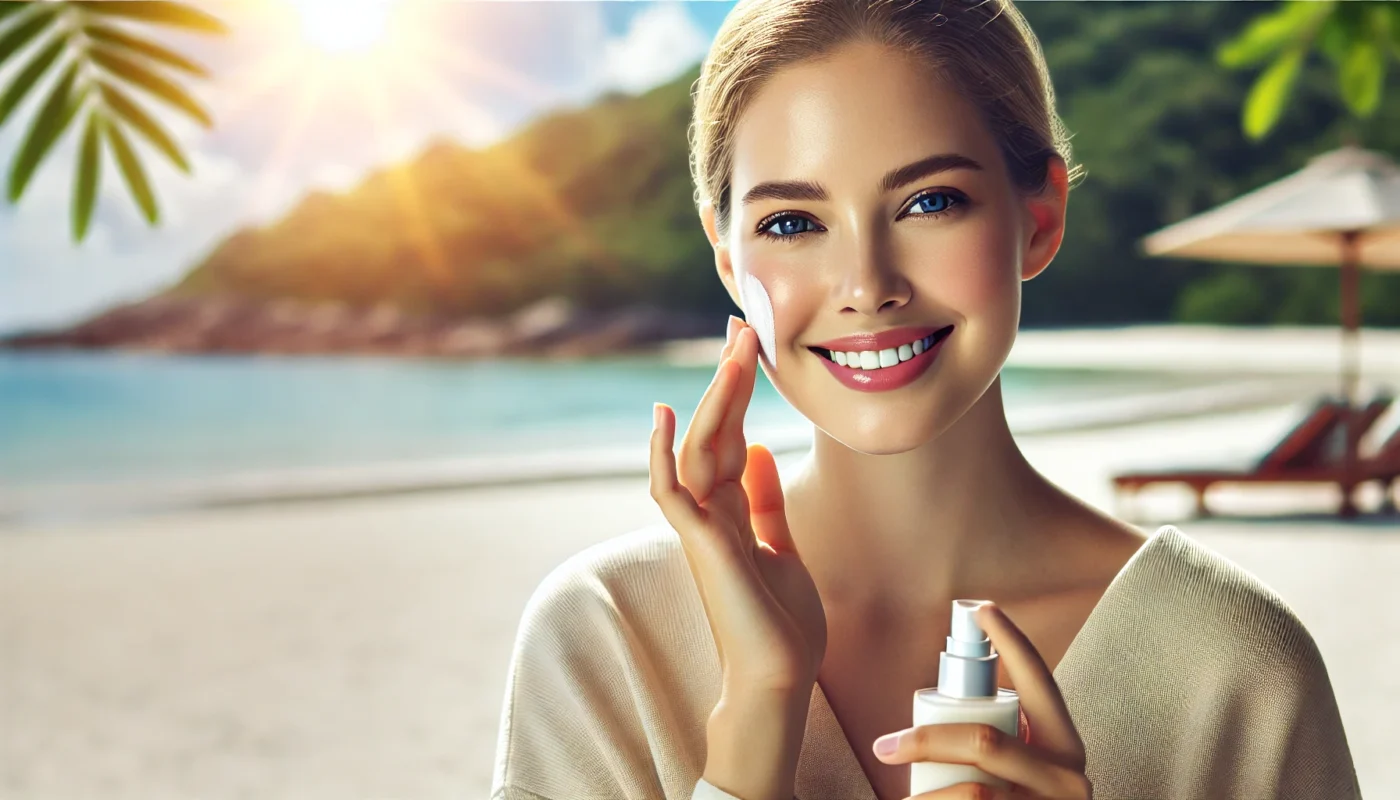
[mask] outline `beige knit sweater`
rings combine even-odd
[[[1120,571],[1053,673],[1087,749],[1087,771],[1097,799],[1126,798],[1346,800],[1359,797],[1356,776],[1326,668],[1309,633],[1277,595],[1245,571],[1169,526],[1159,529]],[[719,696],[721,675],[712,635],[676,533],[666,526],[636,531],[589,548],[560,565],[542,582],[525,609],[510,665],[497,748],[491,800],[592,800],[732,797],[703,781],[707,719]],[[795,785],[799,800],[875,800],[874,792],[818,684],[813,688]]]

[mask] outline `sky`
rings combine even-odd
[[[376,167],[411,158],[428,143],[444,138],[477,147],[496,141],[544,111],[583,104],[605,91],[640,92],[669,79],[701,60],[732,1],[554,0],[491,2],[457,0],[207,0],[195,4],[221,18],[231,29],[226,37],[208,37],[127,24],[209,68],[211,79],[179,81],[211,112],[216,124],[208,131],[145,95],[135,94],[182,146],[194,169],[186,176],[137,137],[162,213],[158,228],[146,225],[108,153],[93,223],[84,243],[71,240],[70,206],[79,127],[74,125],[50,154],[17,205],[0,204],[0,333],[65,325],[115,304],[141,299],[175,282],[236,229],[277,219],[311,190],[347,190]],[[45,80],[0,129],[0,165],[6,171],[49,84]],[[0,87],[8,85],[35,47],[0,65]]]

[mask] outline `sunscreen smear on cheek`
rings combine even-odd
[[[740,297],[747,322],[757,334],[761,355],[766,358],[772,369],[776,370],[776,345],[773,307],[768,293],[759,279],[745,270],[740,282]]]

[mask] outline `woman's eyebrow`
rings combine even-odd
[[[983,170],[979,162],[955,152],[933,155],[890,171],[880,180],[879,189],[882,193],[894,190],[931,175],[956,169]],[[823,202],[830,198],[823,184],[802,180],[787,181],[771,181],[757,184],[744,195],[740,205],[746,205],[764,199]]]

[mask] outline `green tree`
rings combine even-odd
[[[74,177],[71,212],[72,234],[77,242],[85,238],[95,206],[104,151],[113,156],[133,198],[149,225],[157,225],[160,212],[145,169],[132,142],[133,133],[145,139],[184,173],[192,171],[187,158],[173,138],[133,95],[135,89],[185,114],[204,127],[213,125],[209,113],[171,77],[171,71],[198,78],[209,77],[206,68],[155,42],[128,23],[170,26],[197,33],[223,34],[228,31],[220,20],[180,2],[0,2],[0,67],[25,52],[33,53],[0,95],[0,126],[4,125],[46,75],[57,74],[10,163],[6,194],[10,203],[19,202],[36,171],[66,130],[81,118],[81,139]]]
[[[1238,36],[1224,44],[1217,52],[1218,63],[1231,68],[1249,68],[1270,62],[1253,84],[1242,110],[1242,125],[1247,136],[1258,140],[1273,130],[1290,99],[1306,58],[1316,48],[1330,61],[1337,73],[1339,92],[1347,108],[1357,117],[1370,118],[1380,104],[1389,60],[1400,57],[1400,4],[1388,2],[1363,2],[1331,0],[1291,0],[1271,12],[1255,18]]]

